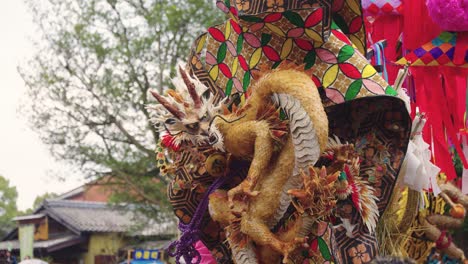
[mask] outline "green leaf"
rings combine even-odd
[[[395,90],[394,89],[392,86],[388,86],[385,91],[386,94],[389,95],[395,96],[398,95],[397,91]]]
[[[335,24],[338,28],[334,28],[332,23],[332,29],[340,29],[344,32],[342,33],[348,34],[349,32],[349,28],[347,23],[345,19],[340,15],[336,13],[333,16],[333,20]]]
[[[85,25],[83,24],[76,24],[74,27],[74,29],[77,34],[81,34],[81,33],[85,27]]]
[[[308,52],[304,58],[305,68],[306,70],[311,68],[315,65],[316,59],[316,54],[314,50],[312,50]]]
[[[248,87],[250,84],[251,77],[250,75],[250,71],[249,71],[245,73],[243,79],[243,90],[246,91],[247,91]]]
[[[331,23],[331,29],[334,30],[339,29],[338,25],[336,24],[334,20],[332,20]]]
[[[226,95],[230,95],[232,91],[233,85],[233,80],[231,79],[229,79],[226,85],[226,89],[225,91]]]
[[[240,54],[242,50],[243,46],[243,44],[244,38],[242,33],[241,36],[240,34],[237,41],[237,45],[236,50],[237,54]]]
[[[275,69],[280,65],[282,61],[278,61],[276,62],[272,65],[272,69]]]
[[[220,46],[217,53],[217,63],[219,63],[223,62],[226,56],[227,49],[227,45],[226,42],[223,42]]]
[[[18,194],[16,187],[11,185],[9,180],[0,175],[0,236],[3,236],[15,226],[15,222],[11,219],[18,214],[17,206],[16,205]]]
[[[346,61],[354,55],[354,49],[353,47],[349,45],[344,45],[346,46],[342,47],[339,53],[338,58],[338,62],[341,63],[345,62]]]
[[[272,36],[273,35],[269,34],[262,33],[261,40],[261,46],[263,46],[267,45],[270,40],[271,40]]]
[[[297,13],[293,11],[287,10],[289,11],[284,12],[283,15],[287,19],[294,25],[298,27],[304,27],[304,22],[301,16]]]
[[[327,261],[331,260],[331,254],[328,246],[322,237],[318,237],[318,241],[319,249],[321,253],[323,258]]]
[[[363,83],[361,79],[354,81],[348,88],[345,95],[345,100],[347,101],[355,98],[360,91],[362,87]]]

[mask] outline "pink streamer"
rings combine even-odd
[[[201,257],[201,261],[200,264],[215,264],[217,263],[213,256],[211,254],[207,247],[201,241],[197,241],[195,244],[195,249],[199,252]]]

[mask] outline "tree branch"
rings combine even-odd
[[[121,122],[119,121],[114,117],[113,118],[113,122],[116,126],[128,139],[132,144],[140,150],[144,152],[150,157],[151,157],[154,155],[154,151],[148,149],[139,143],[139,141],[134,138],[123,126]]]

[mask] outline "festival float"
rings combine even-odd
[[[466,101],[468,53],[467,22],[468,6],[463,0],[451,1],[450,8],[441,8],[445,1],[429,0],[427,6],[423,1],[347,0],[254,0],[232,1],[217,1],[216,6],[226,14],[226,22],[211,27],[195,40],[186,63],[179,66],[171,88],[162,93],[150,92],[156,102],[148,106],[154,124],[160,131],[156,157],[160,173],[169,176],[168,196],[179,222],[180,237],[170,245],[169,251],[178,263],[385,263],[392,260],[407,263],[435,260],[437,254],[448,261],[466,261],[464,253],[451,239],[449,230],[462,225],[468,204],[466,181],[457,180],[453,156],[466,168]],[[436,32],[433,26],[428,33],[416,27],[411,18],[419,18],[424,25],[432,16],[441,29],[432,41],[426,36]]]

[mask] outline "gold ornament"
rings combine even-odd
[[[225,156],[219,153],[214,153],[216,154],[211,154],[207,159],[205,165],[205,167],[207,171],[211,176],[215,177],[219,177],[223,175],[227,167],[227,160]]]

